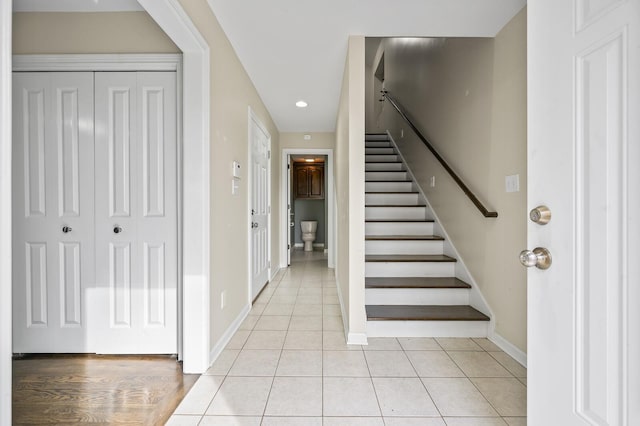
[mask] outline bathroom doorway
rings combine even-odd
[[[335,241],[334,228],[335,207],[333,180],[333,150],[327,149],[284,149],[283,154],[283,196],[284,202],[282,220],[283,225],[281,258],[283,262],[282,267],[287,267],[290,263],[292,250],[307,250],[320,251],[327,255],[328,267],[334,268],[334,258],[333,241]],[[310,222],[305,224],[307,232],[303,232],[303,222]]]

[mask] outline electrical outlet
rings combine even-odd
[[[226,304],[226,291],[222,291],[220,294],[220,305],[221,309],[224,309]]]
[[[436,183],[435,180],[435,176],[431,176],[430,181],[430,187],[435,187]]]

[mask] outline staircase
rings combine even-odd
[[[452,337],[486,337],[489,317],[470,306],[471,286],[456,277],[456,259],[444,254],[445,238],[434,234],[435,223],[423,197],[417,188],[400,156],[386,134],[367,134],[365,140],[365,274],[367,326],[367,334],[371,337],[411,336]]]

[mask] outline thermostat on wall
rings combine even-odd
[[[233,161],[232,169],[233,167],[232,173],[234,178],[238,178],[238,180],[241,176],[240,167],[241,169],[241,167],[238,161]]]

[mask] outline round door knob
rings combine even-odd
[[[68,233],[72,231],[72,228],[68,226],[63,226],[62,228],[62,232],[66,234],[67,233]]]
[[[122,232],[124,230],[121,227],[116,225],[113,229],[113,232],[117,234]]]
[[[523,250],[520,254],[519,258],[522,265],[526,267],[531,267],[535,266],[539,269],[548,269],[552,263],[552,259],[551,254],[546,248],[536,247],[533,251],[527,250]]]

